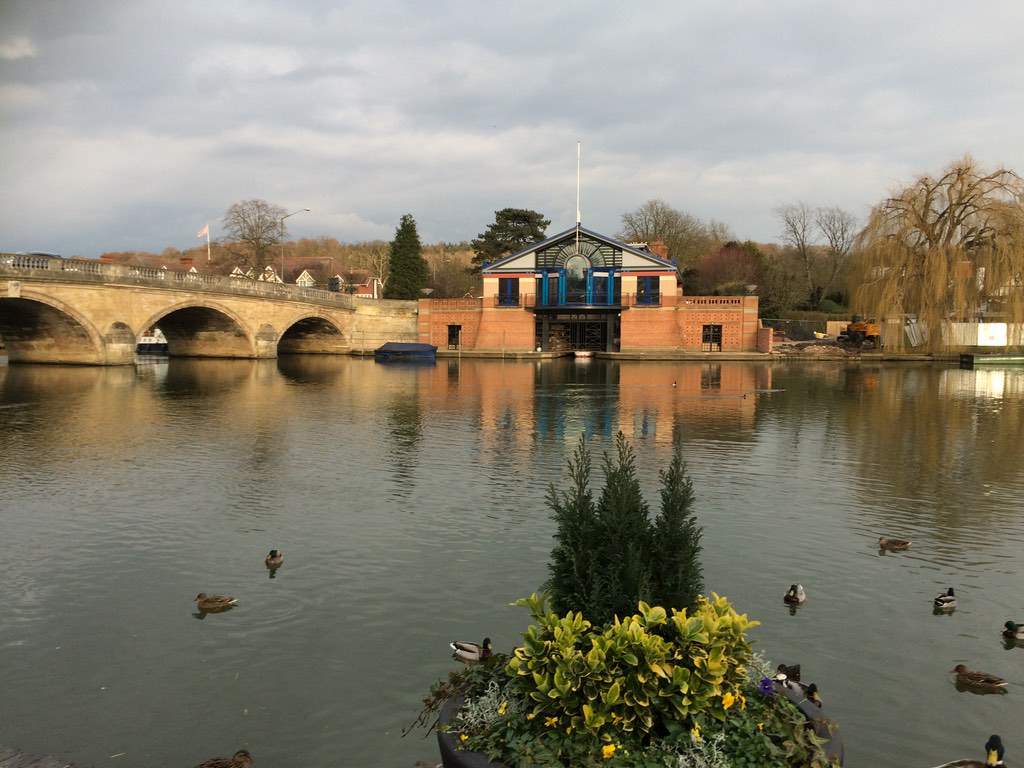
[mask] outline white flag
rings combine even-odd
[[[209,226],[207,223],[197,234],[197,238],[209,237]]]

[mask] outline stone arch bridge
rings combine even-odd
[[[238,358],[272,358],[280,354],[311,353],[336,354],[368,352],[386,341],[417,341],[416,302],[360,299],[323,290],[161,269],[108,264],[92,260],[0,253],[0,338],[5,344],[9,362],[115,365],[133,363],[137,339],[155,325],[165,334],[171,356]]]

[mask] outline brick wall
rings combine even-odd
[[[484,350],[530,351],[535,349],[536,328],[534,313],[520,307],[504,308],[489,308],[485,307],[482,311],[481,323],[475,349]]]
[[[533,312],[519,307],[499,308],[493,306],[493,299],[420,299],[418,333],[420,342],[432,344],[442,349],[447,348],[449,325],[461,325],[461,349],[466,350],[497,351],[529,351],[535,349],[535,325]]]
[[[620,351],[628,351],[642,349],[680,349],[681,336],[677,320],[677,311],[670,307],[634,307],[621,312],[620,329]]]
[[[477,341],[481,318],[481,299],[419,299],[418,342],[435,345],[440,349],[446,349],[448,341],[448,325],[461,325],[461,348],[466,349],[475,349]]]
[[[701,350],[703,324],[722,325],[722,351],[758,351],[757,297],[687,297],[672,297],[668,306],[652,307],[631,307],[621,313],[620,350]],[[492,351],[529,351],[536,348],[535,314],[521,307],[495,307],[493,297],[482,299],[422,299],[419,303],[418,335],[421,342],[447,348],[448,325],[461,325],[461,349]]]
[[[722,351],[757,351],[757,296],[714,297],[688,296],[683,298],[678,308],[682,348],[686,350],[701,350],[703,325],[709,324],[722,325]]]

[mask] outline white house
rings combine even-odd
[[[295,280],[295,284],[301,287],[313,287],[317,284],[316,281],[310,273],[305,269],[302,271]]]
[[[267,265],[261,274],[256,278],[258,281],[281,284],[283,282],[271,265]]]

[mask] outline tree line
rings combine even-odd
[[[864,223],[842,208],[790,202],[775,209],[780,242],[764,243],[738,239],[726,224],[698,217],[655,198],[622,215],[618,238],[628,242],[663,241],[676,265],[685,294],[757,294],[762,317],[779,316],[792,310],[851,311],[878,317],[911,317],[933,328],[946,321],[994,317],[1024,323],[1024,180],[1010,168],[984,169],[968,156],[951,164],[937,176],[924,174],[873,207]],[[239,265],[259,270],[280,263],[281,252],[294,272],[305,268],[320,282],[336,274],[380,278],[390,298],[479,296],[481,268],[544,239],[550,222],[541,212],[512,207],[495,211],[494,220],[470,243],[421,244],[413,215],[402,215],[393,240],[345,244],[329,236],[288,241],[284,209],[261,200],[245,200],[230,206],[222,220],[223,237],[213,244],[211,266],[229,271]],[[186,250],[166,249],[158,257],[167,260],[191,257],[198,264],[206,260],[205,245]],[[144,254],[134,252],[103,254],[113,260],[124,261]]]

